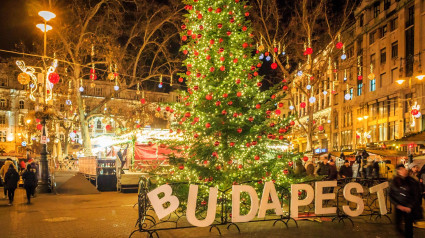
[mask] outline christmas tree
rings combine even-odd
[[[167,171],[168,176],[158,178],[160,184],[178,182],[198,183],[218,187],[221,191],[231,188],[232,184],[238,184],[251,181],[251,185],[257,186],[257,191],[261,192],[262,184],[267,181],[273,181],[278,186],[288,187],[294,180],[292,165],[299,156],[283,151],[277,147],[283,145],[284,137],[293,123],[290,118],[283,118],[281,114],[283,105],[280,101],[285,95],[283,89],[285,81],[266,90],[261,90],[262,78],[258,73],[258,68],[262,66],[254,47],[251,24],[247,19],[250,10],[245,1],[233,0],[185,0],[187,13],[182,28],[181,36],[183,43],[181,50],[187,57],[184,63],[187,70],[178,81],[186,81],[187,90],[181,93],[182,102],[166,110],[175,110],[176,122],[173,129],[180,135],[181,141],[173,143],[172,147],[179,152],[169,157],[172,168]],[[205,200],[208,190],[199,192],[200,201]],[[184,193],[188,190],[174,191]]]

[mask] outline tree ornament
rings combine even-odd
[[[108,124],[109,125],[105,125],[107,126],[105,127],[107,131],[110,131],[112,128],[112,126]]]
[[[210,123],[206,123],[205,126],[206,128],[210,128],[211,126],[211,124]]]
[[[292,105],[290,105],[289,108],[290,110],[294,110],[294,106]]]
[[[258,103],[256,106],[256,109],[260,109],[261,107],[260,103],[259,105]]]
[[[180,165],[179,168],[181,170],[183,170],[184,169],[184,165]]]
[[[31,80],[30,75],[29,75],[26,73],[21,73],[17,76],[19,77],[17,78],[19,83],[23,85],[27,85]]]
[[[269,57],[268,55],[266,58],[266,61],[270,61],[271,59],[270,55]]]
[[[159,111],[157,112],[161,111],[161,107],[158,106],[156,109],[156,111]]]
[[[271,64],[271,68],[274,69],[276,69],[278,65],[277,66],[277,62],[276,64],[275,62]]]
[[[276,115],[280,115],[281,113],[281,112],[278,108],[275,112]]]
[[[208,94],[204,97],[208,100],[212,100],[213,96],[212,98],[212,95]]]
[[[344,60],[348,57],[347,56],[346,54],[342,54],[341,57],[342,60]]]
[[[237,94],[237,97],[241,97],[242,95],[242,93],[241,92],[237,92],[236,96]]]
[[[311,85],[307,85],[306,88],[307,90],[311,90],[312,86]]]
[[[140,102],[143,104],[147,103],[146,102],[146,101],[143,97],[141,100],[140,98]]]
[[[360,80],[364,79],[363,78],[363,76],[362,75],[358,75],[357,79]]]
[[[288,166],[292,167],[293,165],[293,161],[289,161],[288,164]]]
[[[261,159],[260,158],[260,156],[259,155],[255,155],[254,159],[257,160]]]
[[[48,79],[52,84],[54,84],[58,83],[60,78],[58,74],[55,72],[53,72],[49,74]]]
[[[299,70],[297,73],[298,76],[302,76],[303,75],[303,71]]]
[[[324,127],[321,125],[319,125],[318,128],[319,131],[323,131]]]
[[[301,108],[305,108],[306,107],[306,103],[305,102],[301,102],[300,105]]]
[[[80,92],[83,92],[84,91],[84,87],[82,86],[80,86],[79,89]]]
[[[337,50],[338,49],[342,49],[343,47],[343,43],[341,42],[337,42],[336,45]]]
[[[237,131],[239,133],[241,133],[242,132],[242,128],[238,128]]]
[[[311,55],[313,53],[313,49],[309,47],[305,49],[307,50],[304,51],[304,55]]]
[[[36,130],[42,130],[43,126],[41,124],[37,124],[36,128],[38,129]]]
[[[286,176],[287,175],[289,174],[289,170],[288,169],[284,169],[283,172]]]

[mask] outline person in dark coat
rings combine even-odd
[[[324,176],[324,175],[328,176],[329,174],[329,172],[330,166],[328,162],[328,158],[326,156],[323,161],[323,163],[319,164],[319,169],[318,167],[317,174],[320,176]]]
[[[337,180],[338,176],[337,168],[336,167],[335,163],[333,159],[330,159],[329,162],[329,168],[327,180]]]
[[[379,169],[380,171],[379,161],[375,159],[372,165],[373,169],[373,173],[372,174],[373,178],[379,179]]]
[[[395,223],[397,231],[404,235],[404,237],[409,238],[413,237],[413,222],[418,219],[421,219],[422,212],[419,203],[420,199],[419,188],[418,182],[413,179],[412,177],[408,176],[408,170],[401,164],[396,167],[397,174],[391,183],[390,188],[390,193],[389,193],[391,202],[395,205]],[[404,220],[405,226],[404,231],[402,228],[402,220]]]
[[[17,187],[17,184],[20,178],[19,174],[18,173],[14,168],[13,166],[9,166],[9,168],[5,176],[5,185],[4,187],[7,191],[9,199],[9,206],[12,205],[14,198],[14,193]]]
[[[344,179],[353,177],[353,171],[348,160],[346,160],[345,159],[343,167],[342,165],[339,172],[340,177]]]
[[[30,204],[30,199],[32,195],[33,197],[35,193],[35,189],[37,185],[37,182],[36,169],[34,168],[29,164],[26,169],[22,176],[22,177],[24,181],[24,188],[26,189],[26,193],[28,202],[26,203]]]

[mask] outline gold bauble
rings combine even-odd
[[[375,77],[376,76],[372,73],[371,72],[368,76],[369,81],[370,80],[373,80]]]
[[[90,87],[93,88],[97,85],[93,82],[91,84],[90,82]]]
[[[111,73],[108,74],[107,78],[112,81],[113,80],[115,79],[115,74],[111,72]]]
[[[266,48],[262,45],[260,45],[258,48],[259,51],[262,51]]]
[[[23,85],[27,85],[30,81],[31,80],[30,76],[26,73],[20,73],[18,76],[18,82]]]
[[[140,95],[140,91],[136,91],[136,94],[139,95]]]

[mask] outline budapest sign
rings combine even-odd
[[[265,183],[261,199],[259,199],[255,190],[252,186],[246,185],[232,185],[232,223],[249,222],[257,216],[259,218],[264,218],[267,210],[274,210],[276,215],[283,215],[283,208],[278,198],[276,190],[273,182],[270,181]],[[336,200],[336,194],[323,192],[331,190],[323,188],[333,188],[337,187],[337,181],[319,181],[315,183],[315,188],[307,184],[291,184],[290,213],[291,218],[298,218],[298,206],[305,206],[311,204],[314,199],[315,214],[319,215],[332,214],[336,213],[337,207],[324,207],[323,202],[327,200]],[[195,216],[196,212],[196,204],[198,193],[198,185],[190,185],[188,195],[186,216],[189,223],[194,226],[203,227],[210,226],[215,220],[218,190],[215,186],[209,188],[209,198],[206,219],[200,220]],[[166,217],[173,212],[179,207],[180,203],[178,198],[172,194],[172,186],[165,184],[149,192],[147,195],[159,219]],[[361,196],[352,193],[352,189],[358,194],[362,194],[364,190],[360,183],[350,182],[343,187],[343,196],[345,200],[356,204],[356,208],[353,210],[347,205],[342,206],[343,212],[349,216],[353,217],[361,215],[364,209],[364,202]],[[389,185],[385,182],[369,188],[369,193],[377,193],[378,202],[381,215],[387,214],[384,191]],[[242,192],[248,194],[251,200],[251,204],[249,212],[243,215],[240,212],[240,201]],[[306,195],[303,199],[299,199],[298,192],[303,190]],[[168,203],[168,206],[163,206]]]

